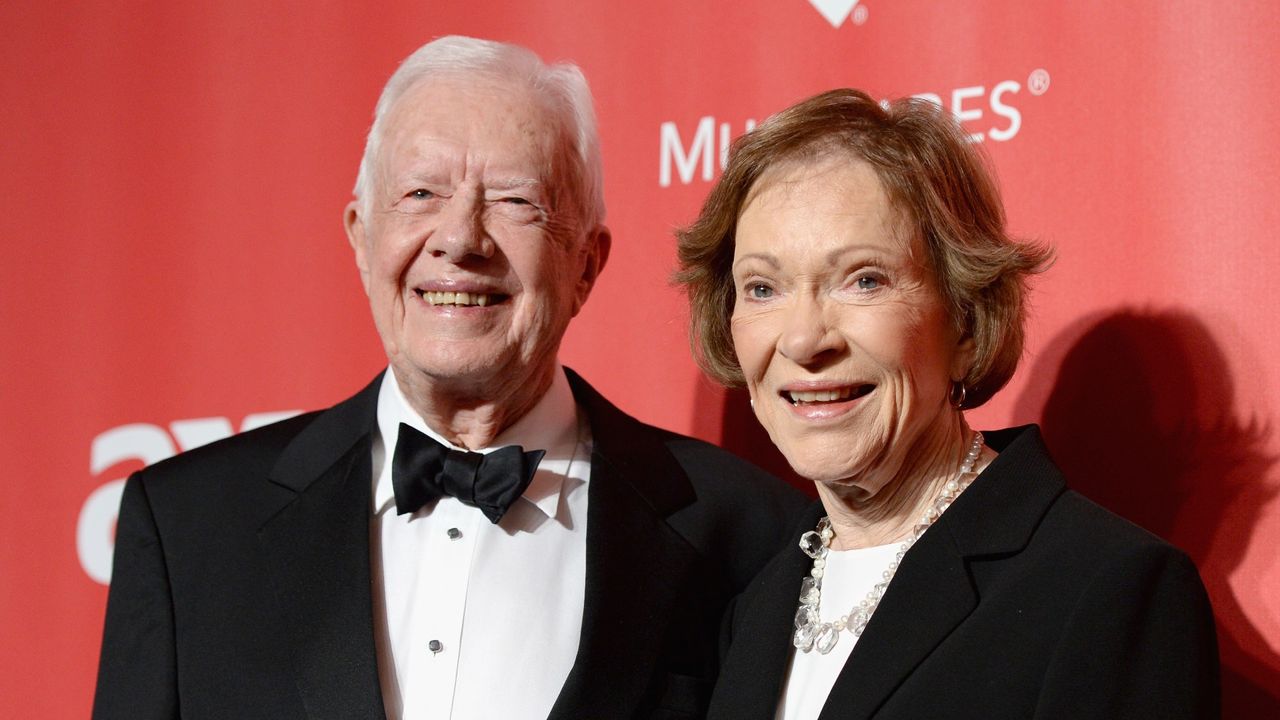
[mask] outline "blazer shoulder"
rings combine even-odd
[[[682,513],[687,517],[697,517],[704,527],[735,533],[740,531],[747,534],[737,542],[764,541],[771,547],[791,528],[796,518],[811,501],[798,489],[746,460],[706,441],[643,424],[636,421],[637,426],[654,435],[679,466],[693,490],[697,502]]]
[[[1186,557],[1184,553],[1163,539],[1068,488],[1057,498],[1046,514],[1042,526],[1043,532],[1096,558],[1107,558],[1122,554],[1144,555],[1149,557],[1174,556]]]
[[[241,475],[265,476],[284,449],[324,411],[311,411],[203,445],[150,465],[137,473],[141,481],[149,487],[168,484],[180,478],[184,483],[194,477]]]
[[[736,496],[745,496],[779,502],[795,512],[809,503],[797,489],[748,461],[706,441],[654,428],[664,436],[664,443],[685,471],[696,490],[714,494],[718,492],[731,493]]]
[[[589,418],[595,447],[593,457],[602,467],[593,467],[593,481],[621,482],[631,485],[644,502],[703,557],[713,558],[728,571],[728,579],[735,594],[779,548],[796,516],[808,502],[798,490],[747,461],[706,442],[643,423],[614,406],[572,370],[565,370],[576,399]]]
[[[629,415],[608,401],[578,374],[566,367],[566,374],[577,401],[589,418],[598,449],[602,448],[611,461],[649,473],[676,470],[667,458],[673,459],[692,487],[698,503],[726,501],[731,505],[747,502],[780,505],[789,510],[797,510],[807,502],[799,491],[753,464],[707,442],[647,424]]]
[[[1159,588],[1162,599],[1158,603],[1200,608],[1197,612],[1208,613],[1208,599],[1196,565],[1186,553],[1159,537],[1096,504],[1078,493],[1068,490],[1061,495],[1049,510],[1029,547],[1029,559],[1040,572],[1050,572],[1072,578],[1080,594],[1075,601],[1082,602],[1099,592],[1127,598],[1150,597]]]
[[[375,423],[374,410],[383,375],[379,375],[361,391],[331,407],[306,413],[229,437],[183,453],[144,469],[135,476],[150,490],[163,490],[170,487],[181,487],[184,495],[190,495],[200,482],[215,483],[220,487],[233,487],[248,481],[255,486],[271,476],[278,463],[301,469],[303,473],[318,472],[367,434]]]
[[[789,544],[799,518],[812,501],[797,489],[745,460],[704,441],[666,432],[666,445],[683,469],[697,498],[696,502],[672,516],[672,523],[697,545],[716,555],[729,559],[730,577],[735,592],[740,591],[782,547]]]

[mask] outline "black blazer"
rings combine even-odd
[[[1067,489],[1034,426],[989,433],[985,439],[1001,453],[910,550],[832,689],[820,717],[824,719],[1013,719],[1213,718],[1219,715],[1218,667],[1212,612],[1195,567],[1183,553]],[[777,556],[736,602],[726,627],[729,646],[708,717],[726,720],[774,719],[790,657],[791,637],[800,584],[812,561],[793,544]],[[799,529],[812,529],[823,512],[817,504]],[[827,618],[848,609],[821,608]]]
[[[208,445],[142,470],[128,479],[122,502],[93,717],[138,720],[149,718],[383,718],[372,618],[370,561],[371,441],[376,431],[377,380],[344,403]],[[705,443],[644,425],[616,409],[570,371],[575,398],[590,420],[594,440],[587,520],[586,592],[579,653],[551,714],[552,718],[702,717],[718,665],[717,638],[723,608],[780,547],[805,502],[798,492],[743,461]]]

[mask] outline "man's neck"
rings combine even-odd
[[[447,387],[422,376],[391,369],[401,393],[411,409],[418,414],[429,427],[447,441],[458,447],[475,450],[491,446],[499,435],[530,411],[542,398],[551,386],[558,364],[552,364],[547,369],[508,388],[489,387],[482,398],[480,392],[460,392],[455,388]]]

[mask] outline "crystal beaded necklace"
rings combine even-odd
[[[827,654],[835,647],[842,631],[847,629],[856,637],[860,637],[888,587],[906,553],[973,480],[973,469],[982,449],[983,438],[980,432],[975,434],[956,477],[945,484],[939,498],[930,505],[899,548],[893,560],[882,575],[883,581],[876,584],[863,600],[847,614],[832,622],[821,622],[819,611],[823,576],[831,538],[834,534],[828,517],[820,518],[816,530],[805,532],[799,543],[802,550],[813,559],[813,568],[803,581],[795,620],[794,647],[806,653],[815,649],[821,654]]]

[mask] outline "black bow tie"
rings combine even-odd
[[[426,504],[446,495],[452,496],[464,503],[479,508],[492,523],[498,523],[511,504],[521,496],[532,480],[538,464],[546,451],[540,450],[526,452],[519,446],[506,446],[486,454],[451,449],[406,424],[400,423],[392,467],[392,479],[398,515],[414,512]]]

